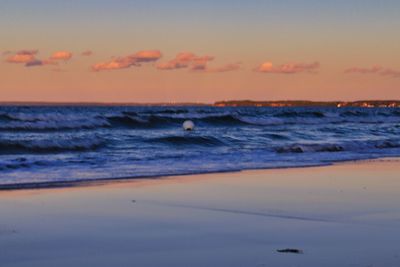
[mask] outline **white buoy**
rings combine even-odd
[[[183,124],[183,126],[182,124],[184,130],[187,131],[195,130],[194,129],[195,125],[194,124],[191,120],[186,120]]]

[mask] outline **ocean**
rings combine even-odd
[[[351,108],[305,107],[282,108],[242,107],[214,107],[158,106],[124,107],[45,106],[41,107],[3,106],[0,110],[0,187],[45,184],[91,180],[147,177],[216,172],[235,171],[251,169],[297,167],[326,165],[341,161],[368,159],[383,157],[400,156],[400,108]],[[186,120],[192,120],[195,125],[194,131],[184,131],[181,124]]]

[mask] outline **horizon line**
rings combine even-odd
[[[298,102],[321,103],[346,103],[369,102],[378,102],[382,101],[386,102],[391,101],[396,102],[400,102],[400,99],[388,99],[350,100],[307,100],[303,99],[281,100],[262,100],[240,99],[232,99],[230,100],[220,100],[212,102],[199,102],[181,101],[173,102],[175,101],[155,102],[120,102],[86,101],[0,101],[0,105],[40,105],[86,105],[109,106],[118,105],[127,106],[131,106],[138,105],[138,106],[163,105],[214,105],[218,103],[229,102],[255,102],[253,103],[262,102],[272,103],[277,102]]]

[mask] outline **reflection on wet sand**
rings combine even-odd
[[[250,171],[123,181],[77,187],[31,190],[0,191],[1,224],[0,228],[0,257],[3,266],[133,266],[259,266],[263,264],[267,266],[398,266],[400,262],[398,246],[400,239],[398,232],[400,225],[400,195],[399,162],[396,158],[376,161],[356,162],[323,167]],[[303,254],[276,252],[285,249],[302,251]]]

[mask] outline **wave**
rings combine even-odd
[[[146,120],[140,118],[135,115],[131,114],[133,115],[117,115],[106,117],[106,118],[109,123],[109,125],[116,126],[136,127],[141,126],[148,126],[149,122],[150,121]]]
[[[83,151],[94,150],[106,144],[103,140],[96,138],[70,138],[72,139],[56,140],[58,139],[50,140],[51,139],[43,140],[0,140],[0,154],[32,153],[54,153],[58,152],[79,151]]]
[[[400,148],[400,142],[396,141],[388,140],[383,140],[385,141],[380,141],[373,145],[375,146],[375,147],[380,149],[391,148]]]
[[[339,116],[346,117],[366,117],[371,116],[371,114],[367,112],[356,110],[348,110],[339,114],[341,115]]]
[[[187,145],[208,146],[219,146],[226,145],[226,143],[215,137],[205,136],[191,136],[187,135],[189,136],[168,136],[155,138],[147,139],[146,141],[151,143],[152,142],[161,143],[169,145]]]
[[[27,168],[31,166],[31,163],[26,160],[28,159],[24,158],[16,158],[18,159],[5,161],[0,161],[0,170],[10,170],[22,168]]]
[[[0,131],[57,131],[79,129],[118,128],[154,128],[177,127],[186,120],[193,120],[195,124],[207,126],[243,126],[247,125],[260,126],[289,125],[297,124],[300,125],[307,125],[341,123],[368,123],[372,124],[381,123],[400,123],[400,111],[397,109],[390,110],[386,109],[379,110],[341,109],[328,109],[312,110],[290,108],[274,109],[237,109],[233,110],[229,109],[220,111],[210,108],[210,110],[187,109],[183,108],[175,109],[157,109],[153,110],[141,109],[128,111],[114,110],[93,110],[82,112],[71,110],[63,113],[59,107],[56,112],[45,112],[41,113],[37,111],[30,113],[26,111],[10,112],[0,112]]]
[[[186,114],[190,112],[188,109],[163,109],[165,110],[151,111],[147,111],[143,113],[150,114]],[[127,114],[132,113],[130,112],[123,112]],[[199,112],[201,111],[196,111]]]
[[[83,115],[81,115],[78,113],[70,113],[70,114],[63,112],[34,113],[11,112],[7,113],[4,113],[0,114],[0,116],[4,116],[4,117],[14,121],[31,122],[38,122],[40,121],[45,122],[54,121],[52,122],[71,121],[80,121],[88,119],[88,117]]]
[[[354,152],[366,150],[372,151],[370,150],[375,149],[383,149],[400,148],[400,141],[396,140],[380,140],[376,141],[356,141],[339,144],[292,144],[276,147],[275,150],[278,153],[301,153],[324,152],[341,152],[345,151]]]
[[[0,125],[0,130],[5,131],[56,131],[61,130],[84,129],[93,129],[101,127],[111,127],[106,121],[98,121],[94,120],[92,121],[56,121],[58,122],[50,121],[46,122],[42,121],[34,122],[13,122],[5,124]]]
[[[51,113],[36,113],[32,114],[26,113],[4,113],[0,114],[0,119],[4,121],[0,125],[0,130],[5,131],[54,131],[59,130],[82,129],[91,129],[101,127],[109,127],[110,125],[107,120],[99,116],[86,116],[78,114],[65,114],[61,112],[55,112]]]
[[[274,133],[268,133],[263,135],[263,136],[267,137],[273,140],[288,140],[290,139],[287,135]]]
[[[305,118],[303,117],[314,118],[321,118],[325,117],[325,113],[321,111],[301,111],[288,110],[274,114],[275,117],[291,118],[300,117]]]
[[[177,126],[187,120],[192,120],[197,124],[201,124],[217,126],[242,125],[274,125],[283,123],[280,119],[269,117],[257,117],[250,114],[242,116],[236,112],[228,113],[214,113],[202,111],[190,112],[186,110],[164,110],[155,112],[141,112],[125,111],[120,113],[108,114],[92,114],[88,116],[66,115],[57,113],[53,114],[24,114],[20,113],[12,114],[0,114],[0,118],[6,122],[0,125],[0,130],[7,131],[48,131],[76,129],[113,128],[117,128],[121,127],[128,128],[152,128]]]
[[[209,115],[198,118],[193,118],[194,121],[202,122],[215,125],[221,125],[242,124],[253,124],[251,123],[246,121],[240,116],[236,114],[223,114],[219,115],[213,114],[214,115]]]
[[[289,145],[276,148],[276,152],[281,153],[296,153],[315,152],[339,152],[345,150],[342,146],[334,144],[291,144],[293,145]]]
[[[0,121],[11,121],[14,119],[7,114],[5,113],[0,113]]]
[[[219,125],[258,124],[257,122],[253,122],[240,117],[239,115],[231,114],[219,114],[205,115],[189,114],[186,116],[179,116],[157,115],[146,115],[130,114],[121,115],[113,116],[106,117],[109,123],[114,126],[141,127],[152,127],[175,126],[181,124],[186,120],[191,120],[196,123],[214,125]]]
[[[195,124],[216,126],[247,125],[263,126],[284,124],[285,122],[277,118],[242,116],[235,114],[213,114],[209,115],[187,114],[187,116],[172,116],[157,114],[159,115],[126,114],[119,114],[104,116],[89,117],[85,119],[67,120],[69,119],[59,120],[52,120],[44,121],[40,120],[16,121],[6,121],[6,123],[0,124],[0,131],[58,131],[76,129],[116,128],[151,128],[178,127],[186,120],[192,120]]]
[[[11,160],[1,160],[0,163],[0,170],[4,170],[4,171],[8,170],[12,170],[23,169],[34,167],[55,166],[54,162],[52,162],[45,160],[36,160],[28,159],[23,157],[19,157]]]

